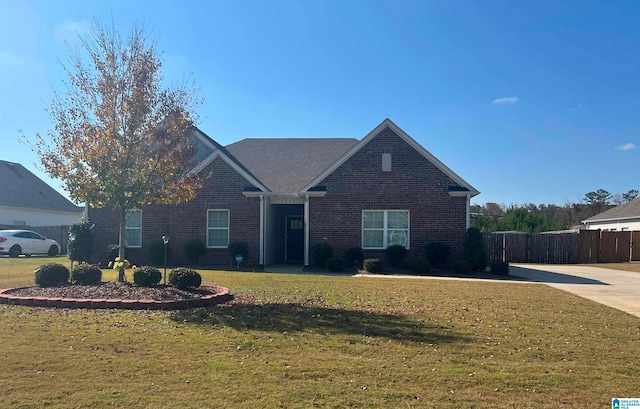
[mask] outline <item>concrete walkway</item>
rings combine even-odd
[[[511,264],[510,274],[526,278],[534,282],[543,283],[551,286],[626,312],[640,317],[640,273],[577,265],[547,265],[525,264]]]

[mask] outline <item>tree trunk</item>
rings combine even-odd
[[[126,209],[119,207],[120,215],[119,240],[119,257],[120,261],[125,261],[125,253],[126,241],[125,237],[126,225]],[[124,269],[119,269],[118,272],[117,282],[124,282],[125,280]]]

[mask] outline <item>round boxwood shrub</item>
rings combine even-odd
[[[94,285],[100,283],[102,278],[102,271],[97,265],[82,263],[73,268],[71,272],[71,280],[74,284],[87,285]]]
[[[180,289],[196,288],[200,286],[202,281],[201,276],[198,272],[192,269],[183,267],[179,267],[172,270],[169,274],[168,280],[169,284]]]
[[[358,269],[362,268],[363,258],[364,260],[363,254],[363,250],[358,247],[353,247],[346,250],[343,257],[348,268],[353,268]]]
[[[378,259],[374,258],[372,259],[366,259],[363,261],[363,265],[365,270],[370,273],[381,273],[383,270],[382,266],[382,262]]]
[[[110,244],[108,245],[107,246],[107,262],[111,262],[115,260],[115,258],[119,256],[119,245],[115,244]]]
[[[67,267],[58,263],[47,263],[41,265],[35,269],[35,283],[41,287],[47,287],[68,284],[70,273]]]
[[[135,285],[143,287],[150,287],[158,285],[162,278],[162,274],[157,268],[149,266],[142,266],[135,269],[133,276],[134,282]]]
[[[331,272],[338,272],[342,270],[344,268],[345,262],[342,258],[336,257],[330,257],[326,259],[325,265],[326,269],[330,271]]]
[[[509,263],[505,262],[492,262],[490,265],[490,269],[491,273],[498,275],[508,275],[509,273]]]
[[[433,266],[438,267],[442,266],[448,259],[450,255],[450,247],[448,244],[440,242],[434,242],[426,244],[425,248],[425,252],[427,259]]]
[[[407,249],[403,246],[399,245],[390,245],[385,250],[385,258],[391,266],[396,267],[400,266],[404,261],[407,253]]]
[[[315,244],[311,248],[311,255],[314,265],[315,265],[321,268],[325,268],[326,261],[328,258],[333,256],[333,251],[330,244],[325,242]]]
[[[461,274],[468,274],[472,271],[470,264],[466,261],[459,261],[455,264],[454,268],[456,273]]]
[[[411,270],[413,274],[418,275],[428,275],[430,272],[430,266],[431,268],[429,261],[425,260],[416,260],[411,263]]]
[[[193,264],[198,264],[200,257],[204,254],[206,250],[205,245],[203,241],[199,239],[195,239],[186,243],[184,247],[184,254],[187,259]]]

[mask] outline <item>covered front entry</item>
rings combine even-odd
[[[267,206],[265,225],[266,229],[265,240],[265,264],[281,264],[286,263],[303,264],[305,261],[305,235],[304,204],[289,204],[269,203]]]

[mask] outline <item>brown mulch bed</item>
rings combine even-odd
[[[98,285],[71,285],[56,287],[47,287],[43,288],[36,286],[12,289],[9,293],[18,296],[60,298],[87,299],[111,299],[134,300],[154,300],[158,301],[171,300],[185,300],[203,297],[212,293],[213,289],[204,288],[189,290],[182,290],[174,287],[161,285],[153,287],[141,287],[135,286],[129,283],[103,282]]]

